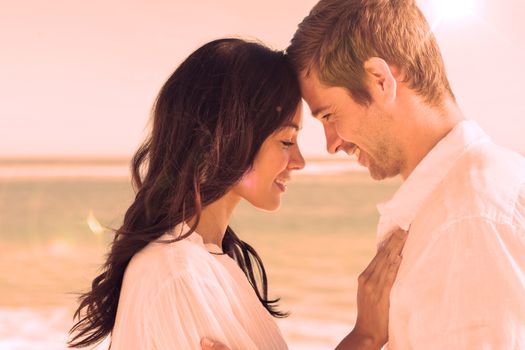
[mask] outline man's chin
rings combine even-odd
[[[383,174],[380,174],[376,172],[370,171],[370,169],[369,168],[369,173],[370,177],[374,180],[379,181],[383,180],[387,178],[388,177]]]
[[[385,171],[385,170],[373,165],[372,165],[368,167],[370,177],[374,180],[379,181],[397,176],[400,173],[392,171],[391,172]]]

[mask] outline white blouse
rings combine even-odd
[[[276,350],[288,348],[278,327],[273,318],[260,302],[248,280],[235,261],[226,255],[214,255],[209,252],[222,252],[218,246],[211,244],[204,244],[201,236],[195,232],[185,239],[171,244],[152,242],[132,258],[125,272],[120,296],[115,324],[112,333],[112,350],[154,349],[160,350],[169,349],[200,349],[200,339],[205,337],[222,342],[233,350],[268,349]],[[171,232],[165,233],[159,240],[169,240],[174,238],[174,233],[188,232],[188,225],[180,225]]]

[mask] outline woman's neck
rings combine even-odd
[[[233,212],[240,201],[240,197],[230,191],[221,198],[205,207],[202,211],[199,222],[196,228],[196,232],[203,238],[204,243],[211,243],[221,247],[223,238]],[[188,222],[191,227],[195,222],[195,217]]]

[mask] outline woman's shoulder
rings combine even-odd
[[[158,296],[159,291],[169,288],[175,288],[207,285],[212,288],[218,288],[228,277],[228,271],[215,255],[210,254],[200,235],[193,233],[187,237],[174,241],[178,236],[173,230],[162,235],[133,256],[126,269],[122,287],[122,294],[127,296],[131,299],[143,298],[150,299]],[[193,290],[193,288],[182,288],[181,290]]]
[[[151,321],[151,315],[164,314],[165,309],[176,313],[177,307],[186,301],[196,302],[200,286],[204,283],[214,285],[218,277],[214,274],[213,259],[209,259],[211,255],[195,239],[190,237],[177,241],[173,241],[173,235],[163,234],[162,236],[150,243],[139,252],[132,257],[125,271],[119,299],[117,317],[118,321],[114,330],[115,339],[121,342],[128,338],[131,329],[133,334],[143,334],[144,338],[152,335],[145,331],[146,323]]]
[[[128,270],[134,270],[139,276],[158,276],[164,280],[167,278],[179,278],[190,273],[197,272],[200,266],[204,266],[215,263],[203,245],[199,244],[198,237],[192,237],[195,233],[183,239],[173,241],[176,237],[170,233],[165,233],[156,240],[150,243],[132,258],[128,266]]]

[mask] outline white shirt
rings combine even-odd
[[[460,123],[431,150],[402,185],[390,201],[378,207],[381,214],[378,230],[378,240],[382,241],[394,228],[410,229],[403,253],[403,260],[391,293],[391,301],[388,350],[422,349],[426,350],[487,349],[525,349],[525,160],[522,156],[494,144],[474,121],[465,121]]]
[[[174,243],[167,244],[152,242],[132,258],[126,270],[121,291],[116,319],[112,334],[112,350],[154,349],[159,350],[177,349],[192,350],[200,350],[200,339],[205,336],[223,343],[233,350],[268,349],[288,349],[279,329],[269,312],[261,304],[243,272],[232,258],[226,255],[212,255],[209,251],[221,252],[220,248],[212,244],[204,244],[201,235],[194,233],[187,238]],[[175,238],[171,233],[166,233],[159,239],[166,240]],[[178,233],[182,229],[180,224],[174,231]],[[185,224],[182,232],[188,232],[188,228]]]

